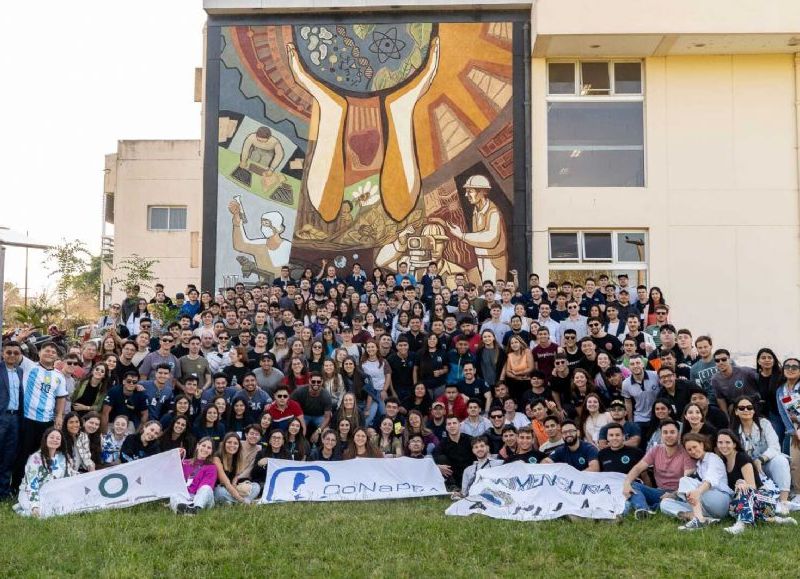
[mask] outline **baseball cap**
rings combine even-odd
[[[623,400],[621,399],[615,399],[610,402],[609,407],[610,408],[616,407],[620,407],[625,408],[625,404]]]
[[[443,402],[439,401],[434,401],[431,407],[432,408],[433,408],[437,406],[442,406],[440,407],[445,408],[445,404]]]

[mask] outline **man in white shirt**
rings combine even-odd
[[[470,399],[467,406],[467,410],[468,416],[461,424],[460,428],[462,433],[474,437],[483,435],[491,426],[491,422],[485,417],[481,415],[481,402],[475,399]]]
[[[479,471],[503,465],[505,461],[498,459],[494,459],[490,457],[490,450],[487,439],[482,435],[472,439],[471,443],[472,451],[476,458],[476,461],[465,469],[462,479],[462,484],[460,493],[454,493],[454,495],[464,497],[468,496],[470,489],[476,478]]]

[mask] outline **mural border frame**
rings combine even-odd
[[[513,85],[514,94],[520,94],[523,105],[513,110],[514,127],[524,126],[524,131],[515,131],[513,143],[514,157],[514,180],[513,219],[507,230],[509,241],[509,264],[518,270],[520,282],[526,289],[528,275],[532,267],[532,226],[531,81],[530,11],[526,10],[455,10],[444,14],[427,11],[401,11],[402,17],[405,22],[430,21],[434,16],[437,22],[493,22],[504,20],[513,23],[512,55]],[[222,42],[222,28],[230,26],[274,25],[296,23],[299,19],[311,23],[327,23],[350,22],[354,19],[368,23],[384,22],[388,16],[399,12],[387,10],[365,12],[332,12],[311,14],[296,12],[283,14],[243,15],[208,15],[206,30],[206,44],[203,151],[203,223],[201,269],[201,288],[215,292],[216,266],[218,181],[217,177],[218,167],[217,145],[219,132],[220,74]],[[522,246],[514,240],[524,240]]]

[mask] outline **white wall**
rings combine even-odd
[[[764,345],[773,346],[780,355],[800,352],[800,211],[798,205],[794,77],[794,63],[792,55],[730,56],[648,58],[645,62],[646,87],[645,114],[647,187],[640,189],[547,188],[545,60],[533,60],[534,190],[533,194],[534,272],[547,272],[548,227],[627,227],[650,229],[650,284],[662,286],[673,310],[672,317],[677,326],[687,326],[696,333],[712,333],[716,344],[740,353],[751,353]]]

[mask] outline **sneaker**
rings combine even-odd
[[[637,520],[645,520],[654,515],[655,514],[653,511],[646,509],[637,509],[634,513],[634,518]]]
[[[791,517],[774,517],[769,521],[775,524],[784,525],[798,525],[797,520]]]
[[[747,530],[747,525],[740,521],[738,521],[733,525],[724,529],[724,531],[732,535],[739,535],[743,533]]]
[[[679,530],[692,531],[706,527],[719,521],[719,519],[707,518],[703,521],[701,521],[695,517],[687,523],[678,527]]]
[[[776,514],[780,516],[784,516],[789,515],[790,511],[790,507],[788,501],[779,501],[776,506]]]
[[[198,508],[196,506],[183,503],[178,504],[176,510],[178,514],[187,515],[194,515],[198,512]]]

